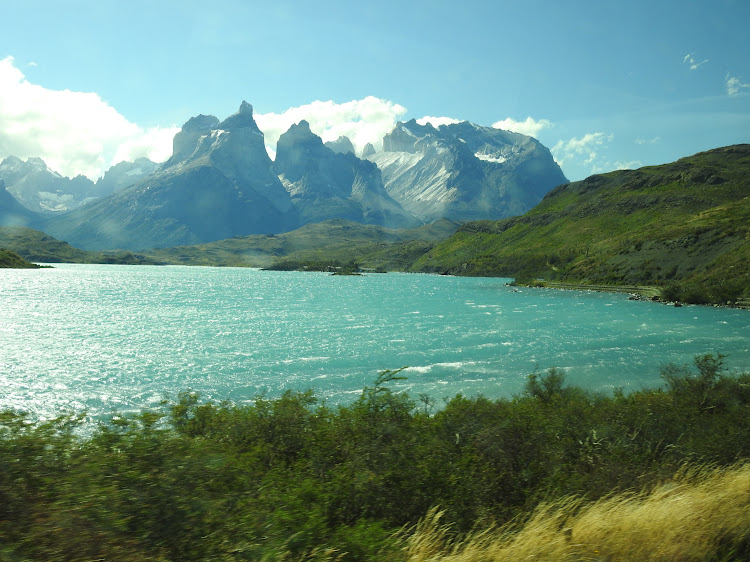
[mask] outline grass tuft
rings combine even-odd
[[[540,505],[520,528],[490,528],[452,539],[449,526],[440,524],[441,511],[432,509],[409,535],[402,537],[407,560],[414,562],[469,562],[535,559],[544,560],[719,560],[744,559],[750,552],[750,463],[742,463],[727,468],[693,467],[683,469],[670,481],[650,490],[639,493],[624,493],[590,503],[574,497]]]

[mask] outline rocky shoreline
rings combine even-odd
[[[629,300],[638,300],[658,302],[673,306],[683,306],[685,303],[663,300],[660,288],[655,286],[625,285],[618,286],[612,285],[600,285],[560,282],[546,281],[537,281],[532,286],[568,290],[576,290],[606,292],[617,293],[626,293],[630,295]],[[736,308],[750,310],[750,299],[741,299],[734,302],[728,302],[725,304],[718,304],[702,305],[706,306]]]

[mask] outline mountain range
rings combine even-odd
[[[457,222],[442,220],[414,229],[395,229],[335,219],[309,224],[289,233],[240,236],[208,243],[140,252],[82,252],[44,233],[21,226],[0,227],[0,244],[29,260],[110,263],[161,263],[250,266],[289,269],[322,269],[338,264],[355,264],[368,269],[440,273],[458,275],[511,277],[524,284],[582,288],[593,287],[631,291],[681,302],[728,304],[750,307],[750,145],[746,144],[717,148],[662,165],[597,174],[580,181],[563,184],[547,193],[539,204],[525,214],[504,219]],[[20,224],[31,213],[0,188],[0,209],[5,209],[4,220]],[[341,154],[351,157],[349,149]]]
[[[133,184],[140,178],[153,172],[159,165],[145,158],[140,158],[133,162],[121,162],[111,168],[95,182],[84,176],[80,175],[73,178],[69,178],[51,170],[41,158],[30,158],[24,161],[14,156],[9,156],[0,162],[0,178],[5,184],[7,191],[20,203],[29,210],[39,213],[55,213],[68,211],[91,201],[108,195],[119,189]]]
[[[533,207],[550,189],[568,181],[543,145],[533,138],[466,122],[436,127],[411,122],[398,124],[383,140],[383,150],[377,151],[369,144],[358,158],[350,140],[345,137],[324,144],[304,120],[292,126],[278,141],[275,162],[268,157],[263,135],[253,118],[253,106],[243,101],[238,111],[223,121],[211,115],[199,115],[188,120],[174,137],[172,157],[160,166],[142,158],[134,163],[119,163],[95,183],[83,177],[68,179],[49,170],[41,159],[6,158],[0,165],[0,177],[9,192],[30,214],[20,210],[5,197],[0,197],[0,224],[23,224],[39,228],[78,247],[95,250],[121,248],[137,249],[203,243],[237,236],[281,233],[324,220],[342,219],[394,228],[410,228],[442,218],[453,220],[498,219],[524,213]]]

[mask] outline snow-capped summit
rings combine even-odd
[[[496,219],[523,214],[537,204],[549,190],[567,180],[547,149],[535,139],[525,135],[477,125],[467,121],[435,127],[428,123],[421,125],[413,120],[399,124],[383,138],[383,150],[367,157],[381,169],[386,191],[407,210],[427,223],[442,217],[458,220]]]

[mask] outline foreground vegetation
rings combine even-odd
[[[257,398],[251,405],[205,403],[189,392],[158,410],[130,417],[116,416],[79,438],[82,415],[37,422],[22,413],[5,412],[0,415],[0,560],[482,560],[534,547],[541,558],[560,551],[585,560],[641,550],[646,533],[663,540],[654,557],[686,559],[725,559],[748,552],[748,468],[744,465],[700,478],[684,468],[685,464],[727,466],[750,457],[750,374],[728,375],[721,356],[698,356],[693,367],[669,365],[663,369],[664,388],[603,396],[565,385],[561,370],[531,374],[522,395],[509,399],[455,396],[437,408],[433,398],[395,393],[389,388],[400,372],[386,371],[350,405],[328,406],[309,392],[288,392],[278,399]],[[694,557],[663,554],[690,541],[703,545]],[[709,502],[705,489],[733,479],[718,504]],[[667,481],[673,482],[649,495],[610,496]],[[742,510],[746,513],[732,525],[720,522]],[[675,509],[686,516],[677,524],[672,517]]]
[[[474,531],[460,538],[452,536],[450,526],[441,522],[443,513],[433,508],[412,532],[403,534],[407,559],[414,562],[468,562],[534,560],[668,560],[692,561],[719,560],[747,560],[750,553],[748,534],[750,527],[750,464],[741,463],[727,468],[687,467],[676,474],[673,479],[654,488],[636,493],[624,493],[591,502],[572,497],[540,505],[523,524]]]

